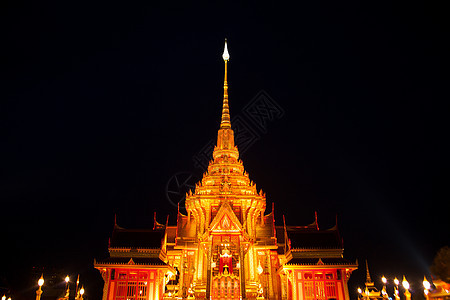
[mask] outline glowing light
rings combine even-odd
[[[68,283],[70,279],[68,275],[65,277],[65,282]]]
[[[230,58],[229,52],[228,54],[227,43],[225,39],[225,44],[224,51],[222,56],[224,60],[224,61],[228,61]]]
[[[82,296],[85,292],[84,288],[82,287],[81,286],[80,293]]]
[[[260,263],[257,268],[257,269],[259,276],[263,271],[263,269]]]
[[[6,296],[5,295],[0,299],[5,300],[6,300]]]
[[[44,283],[44,279],[42,274],[40,278],[38,281],[39,288],[40,287],[42,287]]]
[[[396,277],[394,280],[395,285],[399,286],[397,285],[399,285],[399,281]]]
[[[383,284],[386,284],[387,282],[387,278],[386,280],[385,276],[382,276],[381,281],[382,279]]]
[[[423,285],[426,290],[430,289],[431,286],[430,281],[429,283],[424,275]]]
[[[357,292],[360,294],[362,294],[362,290],[359,286],[357,289]]]
[[[403,278],[402,284],[406,291],[407,290],[408,290],[410,286],[408,281],[406,279],[404,275]]]

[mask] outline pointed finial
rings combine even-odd
[[[222,57],[223,57],[224,61],[229,61],[230,57],[229,52],[228,54],[227,43],[227,39],[225,39],[225,43],[224,50]]]
[[[230,117],[228,99],[228,93],[227,72],[227,63],[229,60],[230,56],[228,52],[227,45],[227,41],[225,38],[225,42],[224,51],[222,57],[223,57],[225,64],[224,85],[224,91],[223,102],[222,115],[220,128],[223,129],[229,129],[231,128]]]

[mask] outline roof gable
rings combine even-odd
[[[223,203],[219,209],[218,213],[212,221],[209,227],[212,234],[213,233],[231,233],[235,232],[237,233],[242,231],[242,226],[231,207],[228,203]]]

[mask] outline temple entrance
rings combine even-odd
[[[211,296],[213,300],[236,299],[240,299],[240,272],[239,249],[240,244],[239,241],[239,236],[235,235],[221,235],[213,237],[212,260],[212,275]]]

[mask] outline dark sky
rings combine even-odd
[[[140,3],[97,1],[6,1],[0,9],[1,37],[0,91],[1,161],[0,194],[1,203],[0,234],[1,238],[0,279],[20,296],[34,287],[25,280],[33,266],[58,269],[90,278],[91,298],[99,299],[99,277],[92,268],[93,259],[104,257],[116,213],[119,226],[130,227],[151,227],[154,210],[162,222],[169,213],[173,219],[177,211],[167,198],[167,187],[175,174],[200,176],[202,171],[193,160],[216,134],[220,119],[223,73],[223,40],[228,37],[230,54],[229,75],[231,116],[245,118],[246,107],[262,90],[283,112],[253,132],[258,137],[241,155],[249,175],[267,195],[268,208],[273,201],[278,224],[282,224],[282,214],[290,225],[305,225],[312,222],[317,210],[321,230],[334,226],[336,213],[345,245],[345,256],[361,264],[368,258],[373,278],[407,275],[413,279],[412,288],[417,289],[437,250],[450,243],[448,209],[448,112],[445,105],[449,100],[449,20],[444,8],[435,3],[378,1],[368,3],[359,1],[297,2],[295,6],[286,3],[256,1],[244,3],[199,1],[195,4],[148,1]],[[357,271],[352,275],[351,288],[364,282],[364,271]]]

